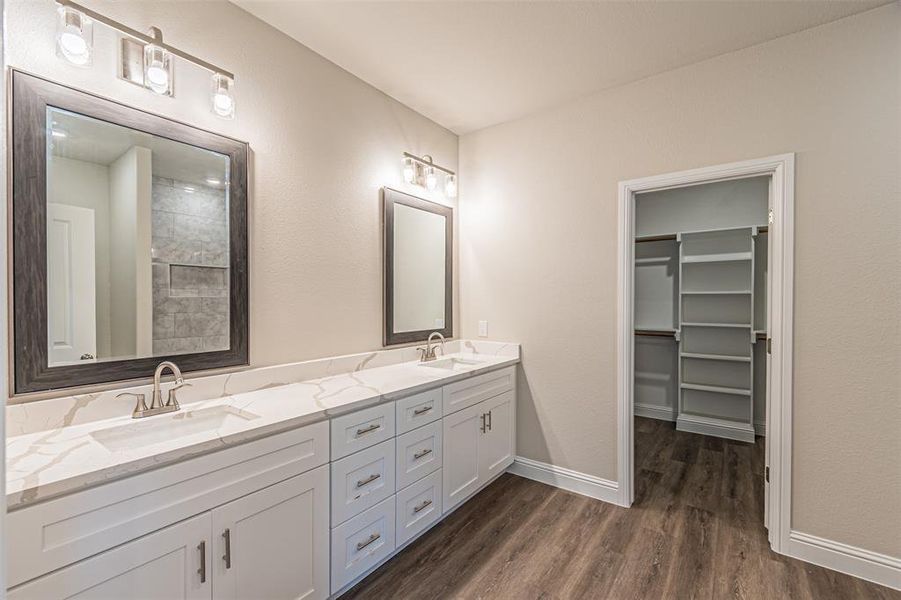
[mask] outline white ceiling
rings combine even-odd
[[[616,86],[825,23],[889,3],[885,0],[829,1],[698,1],[566,2],[345,1],[233,0],[236,4],[403,103],[457,133],[465,133],[516,118],[606,88]]]

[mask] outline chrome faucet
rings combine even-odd
[[[176,395],[177,390],[190,384],[185,382],[177,365],[170,361],[164,361],[159,364],[154,373],[152,397],[150,407],[147,406],[145,394],[127,392],[118,394],[116,398],[130,396],[136,398],[136,405],[132,414],[132,418],[141,418],[181,410]],[[161,378],[163,373],[167,368],[173,372],[175,385],[168,390],[167,401],[163,404],[161,390]]]
[[[420,352],[420,358],[421,362],[429,362],[437,359],[435,352],[438,348],[438,346],[432,346],[432,340],[436,335],[440,340],[440,345],[442,357],[445,353],[445,339],[443,335],[436,331],[429,335],[426,346],[417,348]]]

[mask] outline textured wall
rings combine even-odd
[[[77,69],[54,56],[55,4],[49,1],[14,0],[7,3],[7,61],[12,66],[131,105],[246,141],[250,143],[250,252],[251,362],[258,366],[375,349],[381,345],[382,317],[381,211],[379,190],[384,184],[422,196],[423,188],[404,188],[401,177],[401,152],[430,153],[438,163],[455,170],[457,159],[457,136],[380,92],[228,2],[84,2],[89,6],[142,31],[151,25],[161,27],[167,42],[234,72],[237,113],[233,121],[220,120],[210,111],[210,79],[208,73],[177,60],[175,98],[160,97],[116,78],[116,37],[101,25],[94,28],[96,53],[93,68]]]
[[[616,207],[617,181],[786,152],[796,152],[796,219],[793,527],[801,531],[901,557],[901,369],[901,151],[899,70],[901,66],[901,5],[896,4],[601,93],[570,104],[461,137],[461,251],[463,335],[475,336],[479,319],[488,319],[490,337],[523,343],[523,376],[518,417],[518,452],[525,457],[616,480]]]

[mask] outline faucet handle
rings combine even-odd
[[[167,405],[173,405],[177,410],[179,406],[176,395],[176,391],[184,387],[192,387],[192,384],[183,381],[183,380],[179,383],[177,383],[168,390]]]
[[[125,397],[132,397],[136,399],[136,405],[133,411],[133,417],[135,418],[142,413],[147,411],[148,409],[146,405],[146,396],[142,393],[123,392],[116,395],[116,398]]]

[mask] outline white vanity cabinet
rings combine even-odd
[[[136,597],[172,600],[209,600],[212,596],[212,582],[210,570],[211,556],[210,552],[211,516],[205,513],[100,554],[10,590],[7,595],[8,600],[66,599],[95,600],[123,599]],[[14,543],[9,550],[15,552]]]
[[[329,471],[326,465],[224,505],[212,511],[212,563],[213,598],[220,600],[244,600],[250,598],[324,598],[328,596],[328,554],[322,550],[328,547],[329,530],[328,525]]]
[[[8,559],[9,597],[24,600],[71,598],[125,598],[194,599],[266,597],[327,598],[329,594],[328,528],[329,506],[329,422],[321,422],[239,445],[12,511],[7,518],[7,539],[16,540]],[[225,563],[230,549],[230,567]]]
[[[443,512],[448,512],[507,469],[515,457],[515,371],[513,367],[476,377],[469,388],[462,385],[471,382],[465,381],[445,387],[445,411],[447,412],[447,394],[451,395],[466,407],[443,417],[444,472],[443,483]],[[469,405],[472,398],[478,398],[478,403]]]
[[[229,447],[13,510],[7,517],[7,537],[14,542],[8,554],[8,596],[13,600],[88,599],[242,600],[250,598],[326,599],[342,593],[439,521],[445,515],[505,471],[515,456],[515,367],[511,366],[464,378],[447,385]]]

